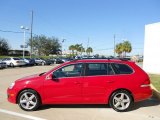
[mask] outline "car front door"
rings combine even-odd
[[[82,74],[83,68],[83,64],[71,64],[73,65],[68,65],[61,68],[60,68],[52,73],[53,75],[52,80],[45,80],[44,83],[44,98],[45,98],[44,102],[47,103],[56,103],[58,104],[63,103],[74,104],[78,103],[82,101],[82,78],[83,80]]]

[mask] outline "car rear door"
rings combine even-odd
[[[108,85],[109,85],[107,81],[108,80],[107,75],[107,64],[105,63],[86,63],[85,66],[85,75],[83,81],[82,91],[82,95],[84,103],[93,104],[106,103],[106,96]]]

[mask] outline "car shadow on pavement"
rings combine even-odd
[[[56,104],[52,105],[45,105],[41,106],[38,110],[39,111],[47,109],[56,108],[110,108],[110,106],[106,104]],[[131,111],[136,110],[143,107],[147,107],[160,105],[160,101],[157,99],[153,97],[152,98],[142,101],[134,103],[134,105],[131,110],[128,111]]]
[[[156,98],[152,96],[152,97],[146,100],[134,103],[134,105],[132,109],[131,110],[131,111],[134,110],[144,107],[147,107],[160,105],[160,101]]]
[[[52,105],[44,105],[39,108],[38,111],[52,108],[109,108],[109,105],[103,104],[56,104]]]

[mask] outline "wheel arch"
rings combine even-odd
[[[134,98],[133,93],[129,90],[125,88],[117,88],[119,89],[115,89],[114,92],[113,90],[109,96],[108,102],[109,102],[112,95],[114,93],[117,91],[127,91],[131,96],[134,103]]]

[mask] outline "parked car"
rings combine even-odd
[[[26,62],[26,66],[34,66],[36,63],[34,59],[28,58],[20,58]]]
[[[49,65],[54,64],[55,61],[52,59],[47,59],[35,58],[34,61],[35,59],[35,64],[38,65]]]
[[[150,85],[150,80],[148,75],[139,67],[133,62],[125,60],[113,59],[84,59],[82,60],[74,60],[70,62],[66,62],[45,73],[38,74],[22,78],[17,80],[9,86],[7,91],[8,97],[8,101],[13,103],[17,103],[21,109],[28,111],[36,110],[40,105],[51,104],[109,104],[114,110],[122,112],[128,110],[132,107],[133,103],[147,99],[152,96],[152,91]]]
[[[37,65],[45,65],[45,61],[42,59],[38,58],[34,58],[36,66]]]
[[[7,65],[5,61],[4,63],[1,59],[0,62],[0,69],[7,68]]]
[[[51,59],[44,59],[45,62],[44,65],[49,65],[54,64],[54,61]]]
[[[57,58],[56,60],[56,64],[60,64],[68,61],[70,60],[67,58]]]
[[[50,60],[52,64],[55,64],[56,62],[56,58],[51,58],[47,60]]]
[[[8,57],[10,58],[5,58],[1,60],[4,62],[6,62],[7,66],[13,67],[18,66],[22,66],[26,65],[25,61],[20,59],[21,58],[15,57]]]

